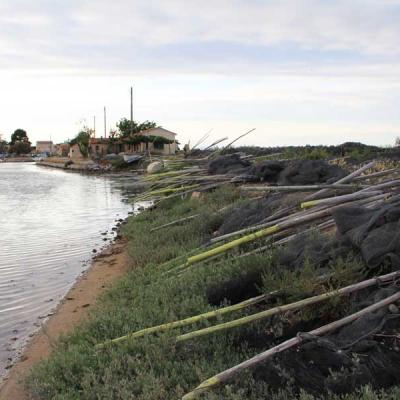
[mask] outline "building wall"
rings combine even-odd
[[[65,143],[61,143],[63,144],[58,144],[54,146],[54,148],[53,152],[58,156],[63,157],[67,157],[69,153],[70,148],[69,144]]]
[[[149,151],[158,154],[166,155],[175,154],[177,150],[177,143],[168,144],[164,144],[163,147],[155,145],[155,147],[153,143],[149,143]],[[163,128],[159,127],[160,128],[155,128],[144,131],[140,133],[144,136],[158,136],[163,137],[169,140],[176,140],[176,134]]]
[[[109,144],[107,143],[91,143],[90,146],[90,156],[93,157],[101,157],[106,155],[107,153],[108,155],[108,150]]]
[[[69,153],[68,155],[70,159],[74,161],[75,160],[80,160],[84,159],[84,158],[81,153],[77,144],[75,144],[70,147]]]
[[[37,141],[36,144],[36,152],[39,153],[53,153],[54,149],[54,147],[53,142],[49,141]]]

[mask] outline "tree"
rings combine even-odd
[[[0,134],[0,153],[6,153],[8,149],[7,147],[7,143],[4,139],[3,141],[3,136],[4,135]]]
[[[29,140],[28,136],[25,130],[21,129],[18,129],[14,131],[15,132],[11,135],[11,139],[9,151],[11,153],[16,153],[17,155],[30,153],[31,149],[31,144]]]
[[[10,144],[13,145],[17,142],[23,141],[27,141],[29,142],[28,136],[26,131],[22,129],[18,129],[14,131],[14,132],[11,136],[11,140]]]
[[[147,121],[140,123],[139,123],[135,121],[131,121],[125,118],[122,118],[116,125],[119,131],[120,135],[120,137],[129,137],[131,134],[134,135],[144,130],[145,130],[157,127],[157,124],[153,121]]]
[[[89,153],[89,143],[91,135],[90,131],[88,130],[83,130],[78,133],[78,134],[72,141],[71,139],[70,145],[72,145],[77,144],[81,153],[84,157],[88,157]]]
[[[10,145],[10,150],[8,152],[18,154],[16,155],[26,154],[30,153],[31,149],[31,144],[28,140],[24,140],[22,141],[16,141],[14,144]]]

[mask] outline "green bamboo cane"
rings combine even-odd
[[[199,187],[201,186],[197,184],[195,185],[183,186],[176,188],[168,188],[157,190],[152,191],[144,193],[142,197],[139,197],[141,200],[149,198],[153,196],[163,195],[167,195],[177,193],[183,191],[194,189]]]
[[[370,279],[339,289],[308,298],[292,303],[280,306],[231,321],[181,335],[176,338],[176,342],[182,342],[207,335],[217,332],[239,327],[254,322],[279,314],[289,311],[299,309],[304,307],[322,302],[331,298],[353,293],[354,292],[377,284],[383,282],[391,281],[400,276],[400,270],[380,277]]]
[[[292,217],[285,218],[280,222],[272,226],[260,230],[251,234],[242,237],[210,250],[188,258],[187,263],[188,266],[208,259],[215,256],[226,252],[237,247],[264,237],[270,236],[285,229],[294,227],[317,220],[330,215],[335,211],[347,204],[339,204],[317,211],[309,213],[303,213],[305,214],[298,213],[296,217],[290,218]],[[378,192],[368,192],[370,196],[362,196],[373,198]],[[358,204],[355,202],[351,204]]]
[[[361,317],[394,303],[400,299],[400,291],[363,309],[334,322],[324,325],[305,334],[294,337],[247,360],[212,377],[203,382],[192,391],[183,396],[181,400],[193,400],[199,397],[203,393],[213,388],[218,385],[223,384],[242,371],[260,364],[277,354],[288,349],[299,345],[309,336],[321,336],[336,330],[355,321]]]
[[[143,329],[133,333],[113,339],[107,341],[96,345],[95,348],[102,348],[107,345],[120,343],[125,341],[134,339],[158,332],[163,332],[193,324],[205,320],[218,317],[230,313],[241,310],[242,309],[261,302],[265,300],[276,292],[272,292],[270,293],[257,296],[236,304],[194,316],[185,319],[167,323]]]

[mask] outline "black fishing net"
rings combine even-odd
[[[233,232],[252,225],[259,223],[264,219],[272,214],[281,204],[283,195],[279,194],[275,194],[259,199],[249,201],[232,210],[226,217],[218,230],[218,234],[222,235]]]
[[[279,178],[279,174],[284,170],[286,166],[286,162],[276,161],[267,161],[256,164],[250,172],[250,173],[257,178],[258,181],[263,181],[271,183],[276,183]]]
[[[400,383],[400,353],[399,342],[396,338],[400,329],[400,315],[391,313],[387,306],[375,312],[367,314],[348,325],[328,335],[321,337],[317,337],[307,334],[299,334],[304,340],[302,345],[288,350],[276,356],[273,361],[267,362],[253,371],[256,379],[265,380],[273,389],[278,390],[283,386],[291,385],[296,393],[301,389],[318,396],[329,392],[337,394],[351,393],[361,386],[369,384],[375,388],[386,388]],[[386,288],[380,288],[372,290],[365,290],[353,296],[350,302],[349,314],[356,312],[397,292],[399,288],[394,286]]]
[[[240,172],[242,173],[233,180],[237,182],[258,182],[262,181],[271,184],[275,184],[283,186],[296,185],[306,185],[322,183],[330,183],[338,180],[346,175],[346,171],[336,165],[332,165],[322,160],[299,160],[290,162],[284,161],[266,161],[255,164],[252,168],[246,168],[242,170],[238,169],[236,165],[230,169],[217,169],[224,172],[217,173],[236,173]],[[222,162],[227,163],[227,159],[217,159],[219,164]]]
[[[400,384],[400,301],[397,306],[385,307],[365,315],[340,329],[322,337],[315,337],[308,334],[300,334],[304,340],[301,345],[281,353],[253,370],[254,379],[266,381],[275,391],[290,386],[296,394],[303,390],[320,397],[329,392],[339,394],[350,393],[367,384],[378,389]],[[388,272],[398,269],[400,256],[400,205],[395,202],[373,209],[358,207],[343,207],[333,214],[338,230],[337,236],[330,236],[314,233],[302,235],[279,250],[277,256],[277,268],[291,270],[301,270],[307,261],[319,269],[321,275],[331,270],[329,264],[340,256],[344,258],[351,252],[363,258],[364,264],[363,276],[374,276],[383,270]],[[396,282],[384,287],[377,286],[359,291],[348,297],[337,310],[323,314],[314,320],[306,321],[293,319],[285,322],[287,327],[275,329],[280,319],[264,321],[265,328],[258,331],[245,332],[240,339],[261,352],[292,337],[297,333],[310,331],[345,315],[352,314],[393,294],[400,290],[400,282]],[[232,279],[213,289],[209,293],[214,305],[226,298],[233,302],[240,301],[257,294],[257,289],[260,285],[262,268],[237,279]]]
[[[209,162],[208,167],[208,173],[212,175],[223,174],[245,174],[249,169],[252,164],[248,161],[241,159],[239,154],[230,154],[232,155],[221,156]]]
[[[357,207],[344,207],[336,211],[333,215],[339,232],[343,240],[347,240],[352,245],[359,249],[365,261],[372,266],[388,262],[394,267],[400,267],[400,206],[397,204],[390,204],[373,210]]]
[[[291,162],[280,174],[277,183],[280,185],[302,185],[322,183],[329,183],[338,180],[346,175],[346,172],[341,168],[335,165],[331,165],[324,161],[320,160],[302,160]]]

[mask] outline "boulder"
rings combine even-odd
[[[162,171],[164,167],[164,166],[163,162],[159,161],[155,162],[153,162],[148,165],[147,169],[147,173],[152,174],[158,173]]]

